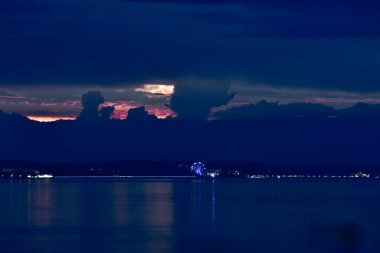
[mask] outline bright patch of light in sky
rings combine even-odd
[[[160,95],[164,95],[168,96],[174,93],[174,85],[170,85],[154,84],[146,84],[141,87],[135,89],[136,92],[141,92],[155,94]]]
[[[28,118],[31,120],[42,122],[51,122],[59,120],[73,120],[76,118],[74,117],[69,117],[53,116],[39,116],[27,115],[27,119]]]

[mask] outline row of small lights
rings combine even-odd
[[[33,178],[51,178],[54,176],[50,174],[31,175],[16,175],[12,174],[8,176],[11,178],[21,178],[25,176],[30,179]],[[2,174],[1,176],[3,179],[5,175]]]
[[[359,172],[359,173],[352,175],[249,175],[246,177],[254,179],[267,178],[370,178],[370,174]],[[379,176],[374,177],[376,178],[380,178]]]

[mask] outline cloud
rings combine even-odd
[[[131,87],[136,84],[156,82],[170,83],[187,76],[214,79],[244,79],[254,83],[264,82],[276,86],[327,88],[362,91],[379,90],[380,28],[379,4],[373,1],[280,1],[234,1],[230,0],[188,1],[150,1],[92,1],[90,5],[82,0],[68,1],[13,1],[7,0],[0,2],[0,81],[0,86],[33,86],[43,85],[53,87],[97,85],[104,87],[126,85]],[[60,12],[64,5],[72,5],[67,9],[75,9],[84,14],[73,17]],[[48,14],[37,10],[42,6],[48,9]],[[28,7],[2,7],[7,5],[14,4]]]
[[[380,92],[356,92],[331,89],[321,89],[297,87],[277,86],[262,84],[247,84],[243,82],[232,82],[231,86],[231,90],[236,91],[237,94],[232,101],[230,101],[228,105],[217,110],[249,104],[255,104],[263,100],[270,102],[278,102],[279,104],[300,103],[317,103],[327,105],[336,108],[343,108],[351,106],[357,103],[380,104]]]
[[[320,104],[306,103],[293,103],[282,105],[281,104],[262,101],[256,104],[251,104],[238,107],[233,107],[229,109],[213,113],[212,117],[219,119],[226,119],[259,118],[277,118],[300,117],[322,117],[337,116],[338,113],[336,109],[332,107]]]
[[[139,87],[135,88],[135,91],[138,92],[148,93],[148,95],[164,96],[171,95],[173,94],[174,90],[174,85],[155,84],[145,84],[141,87]]]
[[[82,95],[81,103],[84,110],[88,110],[92,111],[97,110],[100,104],[104,103],[104,99],[100,92],[98,91],[90,91],[85,94]]]
[[[198,122],[194,121],[182,122],[171,120],[157,120],[150,122],[145,120],[135,121],[112,121],[112,124],[91,124],[91,132],[88,125],[72,121],[48,123],[37,123],[24,118],[0,113],[0,138],[2,142],[0,146],[1,159],[7,159],[57,162],[68,161],[151,160],[189,161],[193,160],[218,161],[240,161],[292,163],[355,162],[379,162],[379,131],[380,123],[379,118],[363,117],[362,118],[347,116],[343,119],[316,117],[289,118],[282,120],[278,117],[273,120],[260,119],[256,120],[217,120],[210,122]],[[145,119],[147,114],[144,108],[131,110],[138,115],[137,119]]]
[[[38,116],[31,115],[27,115],[27,117],[28,119],[40,122],[52,122],[62,120],[75,120],[75,117],[71,117],[59,116],[56,117],[52,116],[42,116],[38,115]]]
[[[99,106],[105,102],[104,98],[103,97],[99,91],[88,91],[88,92],[82,95],[82,97],[81,101],[83,109],[81,113],[78,117],[77,120],[86,121],[94,121],[99,120]],[[110,109],[106,109],[106,111],[108,110]]]
[[[25,123],[29,121],[27,117],[14,113],[10,114],[3,112],[0,108],[0,121],[2,124],[5,123],[15,123],[13,122],[21,123]]]
[[[99,111],[99,115],[100,119],[105,120],[107,120],[111,118],[114,112],[115,108],[114,106],[103,106]]]
[[[131,121],[148,121],[155,120],[158,118],[154,115],[149,114],[147,111],[146,111],[144,106],[140,106],[142,107],[131,108],[133,109],[128,110],[128,115],[126,119],[126,120]]]
[[[363,118],[380,118],[380,104],[374,104],[358,103],[346,108],[338,109],[328,106],[316,103],[297,103],[281,104],[273,102],[262,101],[256,104],[252,104],[229,108],[229,109],[218,111],[212,114],[212,117],[216,119],[259,119],[268,118],[272,119],[291,118],[331,118],[329,117],[338,118],[348,118],[352,119]]]
[[[141,106],[145,106],[148,112],[157,116],[163,118],[172,113],[165,105],[170,101],[170,94],[157,93],[153,89],[154,93],[135,91],[139,88],[145,89],[145,85],[121,85],[116,87],[110,86],[81,85],[59,86],[55,85],[47,86],[31,86],[24,85],[20,86],[10,86],[3,88],[0,87],[0,108],[6,112],[13,113],[13,112],[28,116],[32,116],[36,119],[58,119],[75,118],[82,112],[81,101],[81,95],[85,93],[89,90],[98,90],[106,100],[100,107],[111,106],[115,107],[112,118],[124,119],[129,109]],[[174,86],[170,85],[167,88],[160,84],[151,84],[147,87],[155,87],[166,93],[171,91]]]
[[[192,79],[183,79],[177,83],[170,101],[169,108],[177,114],[177,118],[183,120],[207,120],[209,114],[212,108],[218,107],[227,104],[236,94],[229,92],[230,84],[227,82],[203,79]]]

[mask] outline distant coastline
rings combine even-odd
[[[45,163],[29,161],[7,160],[2,160],[0,164],[1,178],[31,178],[37,175],[52,175],[56,177],[74,176],[77,177],[111,177],[109,176],[130,177],[136,176],[185,177],[194,176],[190,169],[193,161],[109,161],[87,162],[63,163]],[[208,161],[203,162],[209,171],[217,171],[216,176],[224,178],[250,178],[254,179],[267,178],[331,178],[364,177],[378,178],[380,174],[380,164],[360,163],[340,164],[288,164],[257,162],[223,161]]]

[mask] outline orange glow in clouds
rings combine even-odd
[[[145,109],[147,110],[149,114],[155,115],[157,118],[162,119],[166,118],[166,117],[174,115],[173,114],[173,113],[170,109],[164,108],[149,108],[149,107]]]
[[[174,85],[168,84],[145,84],[139,87],[134,88],[134,92],[143,93],[145,97],[152,98],[158,98],[163,99],[163,104],[146,105],[141,101],[126,101],[120,100],[112,101],[108,101],[101,105],[101,107],[106,106],[114,106],[115,110],[112,119],[125,119],[127,115],[129,109],[145,105],[145,107],[149,114],[153,114],[158,118],[162,119],[167,117],[173,115],[172,111],[164,105],[164,101],[169,101],[170,97],[174,92]],[[29,115],[25,115],[30,119],[35,121],[44,122],[50,122],[60,120],[75,120],[77,116],[47,116]],[[78,108],[80,105],[80,100],[73,100],[71,101],[66,101],[64,105],[74,108]],[[124,91],[121,88],[120,91]]]
[[[58,116],[39,116],[27,115],[26,117],[30,119],[31,120],[42,122],[51,122],[59,120],[73,120],[77,117]]]

